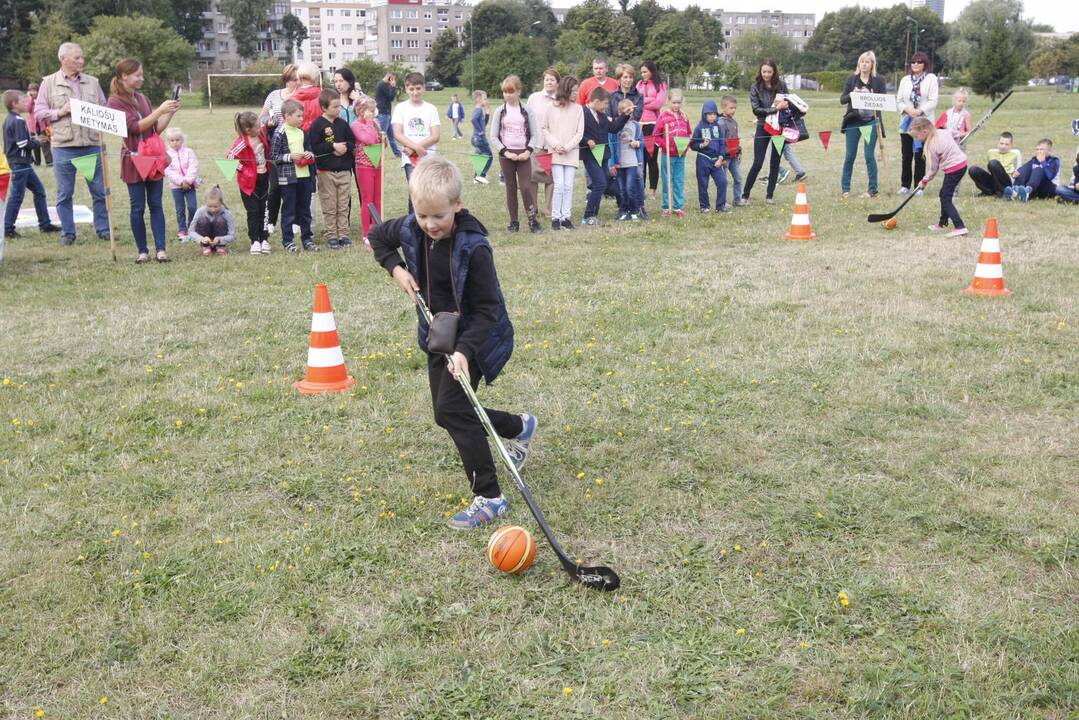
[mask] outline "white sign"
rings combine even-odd
[[[70,102],[70,107],[72,122],[77,125],[115,135],[124,138],[128,137],[126,114],[122,111],[96,104],[82,101],[72,98]]]
[[[853,109],[864,110],[897,112],[896,99],[894,95],[890,94],[881,94],[861,92],[852,92],[850,95]]]

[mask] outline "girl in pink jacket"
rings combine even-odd
[[[196,189],[202,182],[198,176],[199,164],[195,152],[186,145],[186,139],[183,132],[178,128],[168,128],[165,134],[167,147],[166,151],[171,163],[166,167],[165,172],[175,203],[178,228],[178,239],[182,242],[188,242],[188,227],[198,207],[198,201]]]
[[[944,177],[939,196],[941,207],[940,217],[937,224],[929,226],[930,231],[946,230],[950,219],[954,227],[945,237],[953,238],[966,235],[968,231],[954,204],[954,198],[957,194],[958,186],[968,169],[967,156],[947,129],[938,130],[928,117],[920,116],[912,119],[908,131],[914,139],[923,143],[924,151],[930,162],[930,170],[918,184],[923,190],[939,171],[943,171]]]

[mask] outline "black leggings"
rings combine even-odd
[[[241,191],[241,197],[246,213],[246,220],[249,237],[252,243],[267,240],[267,235],[264,222],[266,210],[268,188],[271,184],[269,182],[270,170],[265,173],[257,175],[256,185],[251,195],[247,195]]]
[[[998,160],[991,160],[986,169],[975,166],[969,168],[969,176],[983,196],[1000,196],[1006,187],[1013,185],[1013,180]]]
[[[274,182],[269,183],[268,191],[265,198],[265,205],[266,211],[265,224],[270,225],[277,225],[281,209],[282,202],[280,186],[276,179],[276,170],[272,164],[267,163],[267,177],[274,177]]]
[[[487,435],[460,384],[449,372],[444,355],[428,353],[428,371],[435,422],[449,433],[457,448],[473,494],[490,498],[501,495],[496,472],[496,467],[489,447]],[[514,438],[523,431],[523,423],[519,415],[485,408],[495,430],[502,438]],[[470,369],[472,388],[477,389],[481,378],[480,370],[473,364]]]
[[[902,151],[901,166],[901,183],[902,187],[913,190],[925,175],[925,164],[924,147],[915,154],[913,150],[914,138],[908,133],[900,133]]]
[[[950,220],[956,229],[961,229],[965,226],[954,203],[954,196],[961,180],[968,169],[965,167],[957,171],[950,173],[945,173],[939,196],[941,205],[941,212],[938,225],[945,228]]]
[[[753,163],[746,179],[743,190],[742,198],[748,200],[753,186],[763,165],[765,155],[768,155],[769,147],[772,143],[771,136],[764,131],[763,125],[758,125],[754,139],[754,156]],[[778,175],[782,152],[771,152],[770,157],[770,164],[767,182],[767,192],[766,196],[769,200],[773,197]]]
[[[653,151],[649,154],[646,146],[644,155],[645,161],[642,171],[642,184],[646,182],[651,190],[655,191],[658,186],[660,178],[659,162],[658,158],[659,152],[657,147],[653,146]],[[647,137],[652,135],[655,127],[655,123],[641,123],[642,137]]]

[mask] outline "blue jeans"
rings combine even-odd
[[[486,136],[477,133],[472,136],[471,141],[472,145],[475,150],[476,154],[488,156],[482,172],[478,174],[481,177],[485,177],[491,166],[493,159],[492,153]]]
[[[742,196],[743,182],[743,178],[740,167],[740,157],[729,159],[726,167],[729,171],[733,185],[732,192],[732,196],[735,201],[739,200]]]
[[[127,184],[130,201],[130,223],[139,254],[148,253],[147,237],[144,213],[148,204],[149,208],[152,232],[157,252],[163,252],[166,248],[166,225],[162,199],[164,180],[158,180]]]
[[[1070,202],[1079,203],[1079,191],[1075,190],[1073,186],[1058,186],[1055,192],[1058,197]]]
[[[282,204],[281,230],[283,246],[287,247],[294,242],[293,224],[299,225],[301,234],[301,243],[305,245],[313,241],[311,207],[314,184],[311,177],[298,177],[293,185],[280,185]]]
[[[1019,176],[1015,183],[1031,187],[1032,191],[1030,195],[1030,199],[1041,198],[1051,198],[1055,196],[1056,192],[1056,188],[1052,178],[1046,178],[1043,168],[1039,167],[1034,167],[1028,163],[1019,168]]]
[[[631,166],[629,167],[620,167],[617,172],[617,179],[621,197],[622,211],[634,214],[638,213],[644,205],[644,188],[639,166]]]
[[[604,169],[604,165],[598,163],[590,151],[586,150],[579,153],[583,159],[585,171],[590,182],[590,189],[586,199],[586,203],[583,218],[589,218],[598,215],[600,203],[607,188],[607,174]]]
[[[382,129],[386,134],[390,148],[395,157],[400,158],[401,153],[396,143],[392,126],[390,114],[377,114],[376,119]]]
[[[659,159],[662,188],[661,207],[665,210],[669,209],[680,210],[684,209],[684,174],[685,156],[670,156],[670,181],[667,172],[667,158],[661,151]],[[672,182],[673,206],[668,208],[668,185],[668,181]]]
[[[702,210],[709,208],[709,180],[714,181],[717,188],[716,204],[715,209],[719,210],[726,204],[727,184],[726,171],[724,167],[715,167],[715,161],[702,155],[698,155],[696,163],[696,176],[698,188],[698,195],[699,205]]]
[[[99,146],[87,146],[83,147],[53,147],[53,165],[56,181],[56,208],[61,224],[62,236],[73,238],[77,235],[73,212],[73,197],[78,171],[71,162],[72,158],[99,154]],[[105,197],[105,190],[100,158],[93,179],[87,183],[92,198],[94,225],[97,235],[105,238],[109,237],[109,223]]]
[[[844,132],[846,144],[844,161],[841,179],[841,186],[842,192],[850,192],[853,169],[859,145],[863,144],[860,126],[850,126]],[[877,126],[874,122],[868,143],[865,143],[864,153],[868,178],[868,191],[875,194],[878,190],[878,169],[875,154],[875,150],[877,139]]]
[[[6,208],[4,215],[4,228],[9,233],[15,229],[15,223],[27,189],[32,193],[39,226],[45,228],[51,224],[48,212],[47,198],[45,188],[36,174],[32,165],[13,164]]]
[[[198,206],[197,195],[195,188],[190,188],[186,190],[181,188],[171,189],[175,204],[178,228],[180,232],[186,232],[189,224],[193,218]]]

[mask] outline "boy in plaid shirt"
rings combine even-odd
[[[286,100],[281,107],[285,124],[274,134],[271,143],[270,159],[275,168],[282,199],[282,215],[281,226],[283,246],[288,252],[299,252],[294,240],[293,224],[299,224],[303,249],[307,251],[319,251],[313,239],[311,224],[311,201],[313,190],[313,180],[310,166],[315,162],[309,137],[301,128],[304,110],[303,105],[295,100]]]

